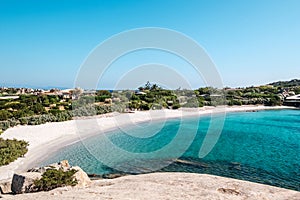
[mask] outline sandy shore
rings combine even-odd
[[[86,199],[95,200],[95,199],[104,200],[112,199],[117,200],[132,199],[149,200],[158,199],[156,200],[170,199],[183,200],[181,199],[198,200],[300,200],[300,192],[255,183],[204,174],[180,173],[153,173],[151,174],[147,174],[131,176],[127,176],[115,179],[110,179],[93,181],[92,185],[86,188],[74,188],[68,187],[60,188],[47,192],[43,192],[27,194],[23,194],[14,196],[10,195],[3,195],[3,199],[26,200],[36,199],[43,200],[79,199],[86,200]]]
[[[21,140],[29,141],[29,149],[24,158],[20,158],[9,165],[0,167],[0,180],[11,178],[13,173],[24,171],[31,167],[35,167],[48,155],[67,145],[78,141],[84,138],[97,134],[101,134],[111,130],[125,126],[138,126],[138,123],[145,122],[150,123],[157,120],[164,120],[172,118],[184,117],[210,114],[215,113],[220,113],[246,111],[274,109],[284,109],[288,107],[242,106],[236,106],[232,107],[216,107],[218,108],[211,107],[207,107],[196,109],[174,110],[139,111],[132,113],[126,113],[122,114],[114,113],[93,117],[89,117],[84,119],[78,119],[64,122],[50,123],[34,126],[19,126],[8,129],[0,136],[5,139],[11,139],[15,138]]]

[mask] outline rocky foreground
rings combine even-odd
[[[213,199],[236,200],[262,200],[260,199],[269,200],[300,200],[300,192],[280,188],[254,183],[204,174],[180,173],[152,173],[154,174],[149,174],[130,176],[126,176],[114,179],[109,179],[93,181],[87,187],[69,187],[59,188],[46,192],[31,193],[15,195],[3,195],[2,199],[30,200],[34,199],[45,200],[54,199],[52,200],[71,199],[89,199],[93,200],[98,199],[119,199],[121,200],[128,199],[192,199],[215,200]]]

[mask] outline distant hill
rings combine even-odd
[[[298,79],[292,79],[294,80],[286,81],[280,81],[268,84],[271,85],[278,87],[287,87],[300,86],[300,80]]]

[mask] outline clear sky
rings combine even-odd
[[[172,29],[183,33],[194,39],[205,49],[216,65],[226,86],[244,86],[257,85],[279,80],[287,80],[300,77],[300,0],[294,0],[156,0],[48,0],[0,0],[0,84],[13,85],[53,86],[72,87],[80,66],[89,53],[101,42],[113,35],[129,29],[145,27],[159,27]],[[108,79],[104,79],[102,86],[106,88],[112,87]],[[193,87],[201,86],[201,81],[191,80]],[[117,65],[112,74],[118,75],[119,70]]]

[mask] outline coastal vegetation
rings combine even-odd
[[[74,169],[73,169],[65,171],[62,169],[48,169],[42,174],[42,178],[40,179],[35,180],[34,183],[35,191],[48,191],[59,187],[70,186],[74,186],[78,183],[74,176],[74,174],[78,171]]]
[[[271,85],[275,87],[281,87],[285,88],[292,87],[298,87],[299,90],[300,88],[299,89],[300,84],[300,80],[296,79],[292,79],[294,80],[286,81],[279,81],[268,84]]]
[[[23,156],[27,153],[28,149],[27,150],[28,144],[28,143],[22,140],[21,141],[15,140],[17,139],[9,140],[10,139],[5,140],[1,138],[0,139],[0,166],[10,164],[8,163],[12,162],[18,158]]]
[[[227,87],[222,89],[207,87],[191,90],[182,89],[172,90],[164,89],[157,85],[149,82],[135,90],[114,91],[100,90],[86,93],[79,88],[71,90],[66,94],[59,94],[57,89],[53,89],[49,91],[51,93],[38,93],[39,89],[34,95],[30,89],[23,89],[23,93],[30,90],[31,94],[20,94],[16,98],[0,99],[0,132],[17,125],[36,125],[51,122],[57,122],[69,120],[75,117],[91,116],[113,112],[127,112],[137,110],[164,109],[177,109],[181,107],[198,108],[196,107],[210,106],[227,105],[231,106],[236,105],[262,105],[271,106],[282,105],[283,101],[286,96],[300,94],[300,80],[295,80],[288,81],[281,81],[261,86],[254,86],[243,88],[231,88]],[[1,96],[12,95],[16,95],[21,92],[15,88],[6,88],[0,90]]]

